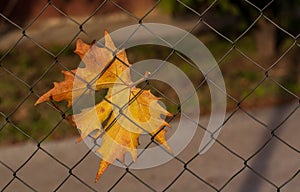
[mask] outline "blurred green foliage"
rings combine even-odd
[[[34,139],[39,141],[45,138],[49,134],[48,139],[60,139],[77,134],[77,130],[62,119],[61,114],[56,110],[45,103],[41,104],[36,107],[33,105],[38,97],[34,94],[30,94],[30,90],[0,67],[0,89],[5,91],[0,92],[0,111],[9,116],[9,120],[14,124],[7,123],[4,117],[0,116],[0,143],[7,143],[23,141],[29,139],[26,135],[22,134],[17,128],[29,135]],[[34,93],[41,95],[53,87],[52,81],[62,81],[63,75],[59,72],[63,70],[62,65],[70,69],[76,68],[80,61],[78,57],[73,53],[74,45],[66,49],[58,45],[54,45],[50,48],[52,52],[61,53],[57,58],[58,62],[55,62],[52,56],[48,55],[41,51],[29,50],[16,49],[9,54],[2,62],[2,66],[7,69],[30,85],[38,81],[33,89]],[[166,47],[149,45],[130,48],[127,51],[130,63],[134,63],[146,59],[157,59],[166,60],[175,65],[185,73],[197,89],[202,114],[206,114],[210,112],[210,93],[206,82],[203,83],[204,76],[199,70],[182,55]],[[219,63],[225,81],[228,94],[240,101],[249,94],[265,76],[264,72],[235,51],[233,51]],[[274,104],[275,99],[279,94],[281,98],[280,101],[291,97],[284,91],[278,92],[278,86],[269,81],[257,87],[250,97],[242,103],[243,107],[266,106]],[[175,92],[170,86],[158,81],[151,80],[147,83],[143,82],[137,86],[144,87],[151,90],[156,96],[161,97],[168,110],[174,114],[177,113],[179,102]],[[198,37],[209,49],[218,61],[223,57],[231,46],[225,41],[220,41],[215,34],[206,34]],[[236,47],[242,50],[247,50],[247,54],[254,59],[257,56],[254,48],[253,37],[248,36],[240,40]],[[286,81],[285,87],[295,94],[299,94],[300,92],[297,81]],[[228,110],[236,108],[236,102],[228,101]],[[60,107],[62,111],[66,111],[66,103],[55,103]],[[277,73],[274,77],[278,77],[279,81],[284,77],[285,73]],[[96,94],[96,99],[102,99],[104,93]],[[42,79],[39,80],[43,74],[53,64],[54,64]],[[71,110],[66,113],[70,114]]]
[[[160,4],[161,8],[166,12],[175,16],[180,17],[185,17],[189,14],[193,14],[191,10],[186,7],[188,7],[199,13],[201,15],[205,9],[212,4],[213,14],[222,16],[221,18],[231,17],[237,21],[229,23],[230,26],[225,26],[227,31],[233,33],[237,31],[241,31],[252,24],[255,19],[259,17],[262,12],[265,15],[274,22],[288,32],[295,36],[299,35],[300,27],[299,23],[300,19],[300,0],[278,0],[274,1],[266,0],[249,0],[248,2],[240,0],[223,0],[219,1],[211,0],[180,0],[184,5],[175,0],[162,0]],[[284,36],[286,36],[282,30],[277,29],[278,34],[277,37],[277,45],[281,44],[284,39]],[[223,18],[220,22],[224,22]]]

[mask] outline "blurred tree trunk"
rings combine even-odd
[[[0,0],[0,13],[1,13],[10,20],[14,23],[22,27],[27,20],[31,12],[32,6],[35,1],[36,0],[28,0],[24,1],[16,0],[9,0],[11,1],[5,0]],[[13,29],[17,28],[13,26],[10,22],[5,19],[1,17],[0,18],[0,35],[2,32],[2,34],[7,32],[12,29]]]
[[[273,62],[275,57],[278,52],[279,47],[276,46],[277,36],[276,27],[272,24],[263,20],[259,20],[257,24],[257,29],[255,32],[255,39],[259,58],[265,65],[269,65]]]

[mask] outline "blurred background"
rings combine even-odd
[[[4,191],[77,191],[142,191],[180,191],[184,188],[188,191],[281,191],[296,191],[300,189],[299,181],[300,159],[299,125],[300,63],[300,40],[300,1],[294,0],[166,0],[42,0],[10,1],[0,0],[0,167],[0,188]],[[87,159],[92,155],[83,144],[75,144],[75,138],[79,135],[76,129],[65,122],[64,115],[71,115],[71,111],[66,109],[66,103],[47,103],[34,107],[36,99],[54,86],[51,82],[64,80],[60,70],[76,69],[81,60],[74,52],[76,39],[80,38],[89,43],[102,37],[104,29],[111,31],[130,25],[149,22],[163,23],[173,25],[190,32],[206,45],[219,65],[226,85],[227,109],[228,114],[216,148],[210,155],[201,157],[196,152],[203,133],[202,129],[188,150],[164,168],[168,170],[163,173],[156,169],[140,172],[128,169],[112,168],[107,171],[107,177],[95,184],[93,180],[97,166],[98,157],[90,157],[92,162],[96,162],[88,173],[83,173],[87,168],[79,168],[83,161],[87,161],[86,166],[92,165]],[[205,129],[211,106],[209,90],[204,76],[192,62],[176,51],[165,47],[148,45],[131,48],[127,50],[129,62],[133,63],[146,59],[159,59],[169,61],[181,69],[191,80],[197,90],[204,124],[198,126]],[[166,84],[154,80],[138,85],[151,90],[153,94],[160,97],[174,117],[166,120],[176,125],[180,111],[180,104],[175,92]],[[43,177],[48,171],[41,171],[40,180],[28,179],[31,170],[50,165],[52,160],[67,172],[58,177],[60,171],[53,173],[53,178]],[[222,156],[223,152],[232,156],[240,162]],[[38,153],[43,153],[49,161],[39,157]],[[137,185],[133,190],[127,182]],[[73,154],[74,147],[78,148],[78,154]],[[174,172],[174,167],[178,167],[179,172]],[[73,169],[78,169],[77,173],[72,173]],[[174,129],[168,133],[170,138]]]

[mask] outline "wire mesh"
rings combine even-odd
[[[262,78],[248,87],[249,91],[241,94],[237,97],[231,94],[230,89],[226,94],[229,103],[233,103],[232,108],[227,114],[222,133],[226,133],[231,121],[244,121],[236,119],[238,113],[242,113],[244,118],[249,119],[264,130],[261,134],[251,137],[263,137],[259,143],[252,143],[250,138],[247,145],[256,145],[254,150],[246,154],[238,150],[229,143],[221,138],[215,140],[219,150],[225,151],[227,157],[212,157],[212,159],[206,159],[197,152],[173,157],[172,166],[167,174],[168,176],[161,186],[149,179],[145,179],[144,174],[151,174],[155,178],[159,172],[140,172],[130,168],[131,164],[124,169],[118,169],[116,175],[112,176],[109,169],[106,173],[114,181],[105,183],[100,179],[98,185],[92,182],[95,171],[81,169],[81,164],[90,164],[92,152],[86,148],[74,158],[71,151],[64,151],[66,156],[72,156],[71,160],[67,162],[54,155],[52,149],[46,145],[48,138],[64,125],[67,110],[60,110],[51,101],[43,106],[53,111],[57,115],[49,130],[38,137],[23,129],[22,121],[15,121],[13,117],[22,107],[26,103],[37,99],[40,95],[40,83],[47,80],[48,75],[52,70],[57,72],[57,68],[70,71],[69,65],[61,59],[66,51],[73,46],[75,40],[83,34],[90,38],[89,30],[87,26],[96,16],[101,19],[107,15],[96,15],[108,4],[126,15],[133,24],[143,24],[154,11],[158,8],[162,1],[156,1],[141,17],[126,9],[116,1],[111,0],[101,1],[88,17],[81,21],[68,15],[50,0],[44,4],[36,16],[24,26],[16,23],[7,16],[7,11],[3,10],[0,14],[1,19],[14,30],[16,30],[18,35],[1,56],[0,61],[1,76],[9,78],[22,89],[22,96],[6,110],[0,110],[1,119],[0,135],[4,135],[6,129],[12,129],[18,134],[22,135],[33,145],[32,150],[26,152],[26,158],[21,160],[5,158],[1,153],[0,164],[2,172],[0,176],[1,180],[0,191],[15,191],[20,188],[24,191],[42,191],[41,185],[27,178],[40,173],[44,175],[53,174],[56,182],[46,190],[55,191],[66,191],[70,181],[74,183],[75,189],[82,191],[124,191],[129,181],[136,186],[130,186],[132,190],[139,189],[146,191],[173,191],[187,189],[191,191],[230,191],[232,184],[241,186],[235,191],[259,191],[262,185],[267,185],[268,191],[286,191],[286,187],[295,183],[299,190],[300,154],[299,141],[295,143],[290,140],[288,135],[284,134],[285,126],[296,113],[300,105],[299,93],[293,91],[282,81],[271,74],[284,58],[295,49],[299,52],[299,31],[295,36],[267,15],[268,8],[275,2],[270,1],[261,7],[250,1],[244,1],[245,5],[257,13],[255,17],[251,22],[240,34],[233,38],[226,35],[226,33],[206,19],[207,15],[213,15],[218,1],[211,1],[205,9],[199,10],[189,6],[185,1],[174,1],[176,5],[184,8],[189,15],[196,18],[189,32],[195,31],[200,26],[206,29],[206,33],[212,33],[220,38],[222,42],[228,45],[228,49],[218,58],[218,64],[224,68],[232,68],[236,66],[223,66],[223,61],[235,52],[239,54],[245,61],[256,68],[256,73],[263,74]],[[243,38],[253,31],[260,30],[255,27],[262,19],[268,22],[281,33],[285,35],[291,42],[283,52],[268,66],[249,55],[249,48],[241,48],[237,45]],[[74,26],[66,44],[59,51],[54,51],[34,38],[32,33],[28,32],[49,8],[53,9]],[[28,80],[6,64],[6,60],[23,41],[29,41],[35,50],[43,52],[51,61],[42,68],[43,72],[35,79]],[[266,81],[279,88],[277,93],[272,93],[274,97],[280,99],[280,94],[285,94],[289,96],[289,101],[295,102],[291,106],[278,109],[268,121],[262,120],[261,113],[256,113],[246,106],[248,101],[260,88]],[[299,163],[287,174],[281,174],[275,178],[267,173],[281,168],[277,167],[265,168],[271,165],[274,158],[278,164],[283,163],[285,157],[273,157],[277,152],[278,147],[283,147],[289,157]],[[55,173],[44,172],[35,158],[45,158],[49,160],[49,164],[41,166],[57,167],[59,171]],[[221,158],[225,165],[214,164],[217,170],[213,175],[205,169],[210,169],[211,164],[203,161],[212,161],[216,158]],[[171,98],[158,90],[152,82],[146,82],[144,88],[149,87],[166,100],[172,102]],[[218,168],[220,172],[228,170],[229,176],[218,181],[214,180],[214,174],[218,176]],[[173,118],[167,119],[169,123],[175,122],[180,113],[180,105],[175,103],[177,109],[173,114]],[[37,170],[31,170],[31,175],[24,176],[23,170],[29,166],[35,166]],[[143,147],[146,149],[154,145],[159,145],[152,136],[149,142]],[[205,82],[205,77],[198,77],[201,81],[195,86],[200,92]],[[174,55],[185,58],[173,49],[165,60]],[[229,170],[223,167],[229,162],[234,165],[234,170]],[[294,65],[289,72],[298,71],[299,65]],[[81,176],[84,171],[89,172],[90,177]],[[199,129],[205,130],[205,125],[198,123]],[[29,67],[25,73],[29,73],[33,69]],[[1,91],[9,93],[5,88]],[[44,184],[51,181],[44,180]],[[196,188],[189,188],[191,184]],[[5,101],[0,101],[2,106]],[[258,158],[263,154],[264,158]],[[37,165],[31,165],[33,161]],[[28,52],[29,57],[33,54]],[[10,161],[19,162],[15,164]],[[183,177],[188,178],[186,182]],[[37,112],[41,109],[37,107]],[[238,179],[243,176],[243,180]],[[244,70],[239,68],[235,70]],[[248,125],[238,124],[242,126]]]

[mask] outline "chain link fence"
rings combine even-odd
[[[299,110],[300,103],[299,92],[299,31],[292,25],[292,32],[276,16],[272,15],[275,1],[264,1],[263,5],[254,1],[243,1],[243,6],[255,13],[245,17],[251,21],[245,23],[239,29],[228,30],[240,15],[228,18],[219,13],[221,1],[204,1],[203,6],[195,5],[187,1],[171,1],[175,8],[171,19],[156,12],[165,1],[155,1],[152,5],[145,8],[141,15],[124,8],[122,1],[101,1],[85,19],[70,16],[53,2],[48,0],[32,20],[24,24],[18,24],[7,15],[11,8],[1,9],[0,16],[2,29],[0,64],[1,85],[0,130],[1,139],[0,154],[0,191],[183,191],[300,191],[300,173]],[[93,183],[99,160],[83,143],[75,143],[73,136],[77,134],[76,129],[64,123],[68,109],[60,108],[50,102],[35,108],[33,102],[51,86],[50,82],[57,81],[61,69],[70,71],[78,62],[72,52],[76,38],[82,37],[91,41],[102,36],[102,28],[111,27],[115,29],[131,24],[140,24],[159,21],[175,25],[188,30],[204,42],[208,42],[208,46],[216,58],[224,77],[227,88],[228,112],[221,133],[213,147],[206,154],[200,155],[197,148],[206,128],[208,110],[204,105],[204,113],[198,125],[199,129],[187,149],[167,163],[158,167],[144,170],[134,170],[129,166],[125,169],[112,166],[106,171],[98,183]],[[169,104],[173,117],[166,120],[174,127],[180,114],[180,104],[176,103],[164,86],[160,88],[150,81],[144,85]],[[200,104],[209,102],[204,77],[198,70],[199,74],[192,73],[193,82],[200,96]],[[61,15],[57,21],[63,20],[69,25],[59,24],[57,28],[49,28],[46,24],[55,25],[44,17],[49,9]],[[167,61],[174,56],[185,60],[191,71],[197,71],[192,63],[174,49],[162,57]],[[277,44],[268,41],[275,31],[284,39],[280,41],[280,50],[272,51],[264,50],[266,45],[269,50]],[[111,16],[98,14],[108,5],[119,11],[111,21]],[[149,136],[143,142],[143,148],[150,148],[158,144]],[[134,60],[145,53],[136,51],[128,57]],[[226,14],[232,11],[242,15],[245,10],[226,9],[222,9]],[[253,40],[257,36],[259,41],[263,41],[262,45],[254,45]],[[260,46],[262,51],[262,55],[256,53]],[[255,32],[260,31],[266,36],[261,36]],[[299,5],[296,13],[299,20]],[[169,135],[176,130],[168,130]],[[61,44],[52,47],[51,43]],[[211,39],[218,39],[215,44]],[[125,19],[118,15],[126,15]]]

